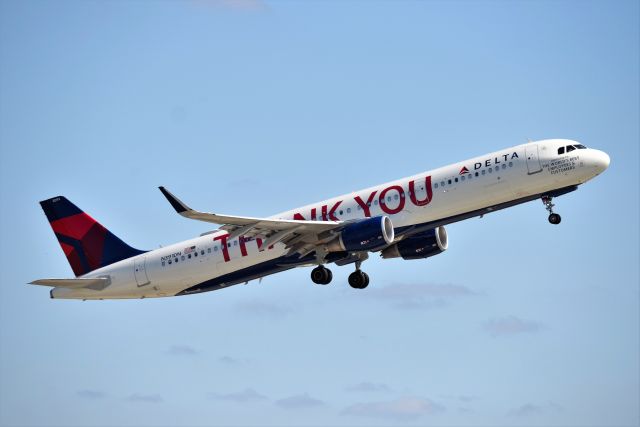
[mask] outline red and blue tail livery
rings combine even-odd
[[[76,278],[48,278],[36,280],[30,284],[50,287],[51,298],[93,300],[179,296],[217,290],[258,279],[291,269],[313,267],[309,279],[320,286],[332,282],[333,272],[326,266],[354,266],[347,283],[354,289],[366,289],[371,279],[360,267],[373,253],[384,259],[423,260],[444,253],[449,246],[447,227],[451,224],[539,199],[548,213],[548,221],[556,226],[562,219],[554,210],[553,199],[575,190],[607,169],[611,160],[606,153],[567,139],[548,139],[511,147],[456,163],[279,213],[269,217],[239,216],[194,210],[165,188],[159,189],[177,213],[186,219],[221,225],[219,229],[204,233],[197,237],[146,252],[130,247],[65,198],[57,197],[40,202],[75,274]]]
[[[40,203],[76,277],[145,252],[129,246],[94,219],[76,206],[63,196],[59,196],[39,202]]]

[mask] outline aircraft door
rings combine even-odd
[[[542,168],[539,157],[538,152],[538,144],[530,144],[525,147],[525,153],[527,161],[527,167],[529,175],[541,172]]]
[[[134,265],[134,274],[136,282],[139,287],[149,284],[150,282],[147,275],[146,266],[146,257],[139,257],[135,258]]]

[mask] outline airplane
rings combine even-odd
[[[365,289],[369,283],[369,276],[360,269],[371,253],[378,253],[383,259],[400,258],[407,260],[425,259],[443,253],[449,246],[446,225],[539,199],[549,213],[548,222],[557,225],[562,221],[560,215],[554,212],[554,198],[573,191],[608,168],[611,160],[606,153],[567,139],[547,139],[511,147],[464,161],[291,210],[266,218],[235,216],[195,211],[163,187],[158,187],[176,212],[186,218],[220,225],[220,229],[204,233],[195,238],[150,251],[132,248],[62,195],[39,202],[74,273],[75,278],[53,278],[34,280],[31,284],[51,287],[50,297],[56,299],[102,300],[179,296],[211,291],[251,281],[297,267],[311,267],[311,281],[322,286],[332,282],[332,271],[325,266],[355,264],[355,271],[348,276],[348,283],[354,289]]]

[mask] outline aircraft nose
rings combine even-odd
[[[609,167],[610,163],[610,158],[608,154],[602,151],[598,150],[594,150],[594,165],[599,172],[600,173],[607,169]]]

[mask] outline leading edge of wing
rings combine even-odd
[[[223,225],[244,226],[252,226],[275,231],[286,230],[295,228],[307,231],[315,231],[320,232],[332,229],[339,226],[344,223],[340,221],[316,221],[275,219],[224,215],[197,211],[192,209],[180,200],[164,187],[160,185],[159,189],[178,213],[184,217],[191,219]]]

